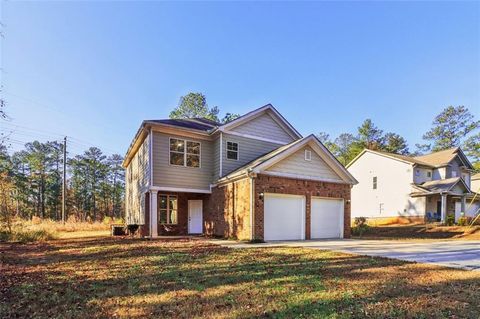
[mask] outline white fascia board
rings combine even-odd
[[[273,171],[265,171],[260,174],[266,175],[282,177],[295,179],[306,180],[310,180],[315,181],[332,183],[341,184],[351,184],[347,182],[342,180],[337,180],[333,179],[323,178],[312,176],[302,175],[290,173],[277,172]]]
[[[281,141],[265,138],[247,134],[240,133],[232,131],[225,131],[222,129],[220,129],[220,132],[223,132],[229,135],[237,136],[251,139],[263,141],[272,143],[282,145],[288,144],[288,142]]]
[[[201,193],[210,194],[211,192],[211,190],[201,189],[181,188],[173,187],[163,187],[153,186],[149,188],[151,189],[149,190],[155,191],[159,191],[178,192],[197,193]]]

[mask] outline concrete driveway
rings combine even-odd
[[[300,247],[313,249],[330,250],[354,254],[383,257],[415,262],[432,264],[449,267],[480,271],[480,241],[441,240],[420,242],[395,240],[318,240],[296,241],[272,242],[257,244],[242,243],[225,240],[215,240],[210,242],[233,248],[254,248],[283,246]]]

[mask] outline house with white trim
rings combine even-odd
[[[480,203],[471,189],[471,174],[473,170],[473,166],[460,148],[450,149],[421,156],[412,157],[379,151],[365,149],[354,159],[347,166],[348,171],[360,182],[352,188],[352,218],[363,217],[378,219],[385,218],[403,217],[413,220],[436,220],[444,222],[448,214],[454,216],[456,221],[463,215],[474,217],[480,208]]]
[[[336,159],[314,135],[304,137],[269,103],[224,125],[203,118],[150,120],[143,121],[128,150],[123,163],[126,173],[126,223],[139,225],[141,236],[152,237],[174,235],[201,234],[247,240],[298,240],[314,238],[341,238],[350,236],[350,191],[356,180]]]

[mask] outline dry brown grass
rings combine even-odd
[[[361,239],[390,239],[413,240],[432,240],[445,239],[468,240],[480,240],[480,226],[444,226],[428,225],[422,224],[424,225],[389,225],[373,227],[370,227],[366,233],[362,234]]]
[[[229,249],[198,240],[150,240],[106,238],[92,239],[60,240],[39,244],[22,245],[16,244],[0,244],[2,268],[0,282],[0,312],[4,317],[69,318],[73,317],[132,318],[150,317],[161,318],[406,318],[477,318],[480,311],[480,272],[458,270],[386,259],[296,248]]]
[[[34,242],[45,241],[60,238],[77,238],[86,237],[105,236],[110,233],[110,223],[94,222],[79,222],[72,220],[69,221],[64,224],[61,222],[49,220],[42,220],[38,218],[31,219],[33,220],[15,219],[12,225],[12,232],[8,232],[5,228],[0,230],[0,241],[11,241]]]

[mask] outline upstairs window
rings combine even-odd
[[[457,177],[457,172],[453,170],[451,173],[452,177]]]
[[[428,171],[427,173],[427,177],[429,177],[429,179],[432,175],[432,172]]]
[[[374,179],[372,180],[373,184],[373,186],[372,184],[373,189],[377,189],[377,177],[376,176],[372,178]]]
[[[305,151],[305,160],[307,161],[311,161],[311,151],[307,149]]]
[[[191,167],[197,168],[200,167],[201,146],[199,142],[197,142],[180,139],[170,138],[170,164],[173,165]]]
[[[227,141],[227,151],[226,153],[227,159],[232,160],[238,160],[239,156],[239,150],[238,143],[234,142]]]

